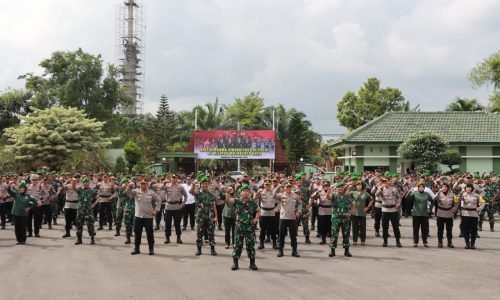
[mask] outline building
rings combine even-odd
[[[431,130],[442,136],[449,143],[450,147],[458,149],[462,156],[464,162],[458,167],[461,172],[480,173],[493,171],[497,173],[500,172],[500,115],[483,112],[389,112],[372,121],[328,145],[335,148],[342,147],[345,151],[345,155],[340,158],[345,160],[344,171],[357,171],[381,169],[393,172],[403,173],[408,169],[413,170],[412,162],[402,160],[397,151],[398,147],[411,133],[422,130]],[[449,167],[441,166],[443,171],[449,171]]]

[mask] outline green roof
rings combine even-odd
[[[431,130],[440,135],[451,144],[460,145],[465,144],[500,144],[500,115],[483,112],[388,112],[337,140],[332,142],[330,146],[336,147],[345,144],[398,144],[403,142],[411,133],[422,130]]]

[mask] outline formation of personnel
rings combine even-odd
[[[436,216],[438,247],[442,249],[445,228],[448,248],[454,248],[452,230],[454,221],[460,214],[460,237],[464,237],[465,249],[474,249],[485,218],[489,220],[490,230],[494,231],[495,214],[499,208],[500,195],[499,176],[491,174],[480,177],[471,175],[453,176],[403,175],[376,172],[350,173],[339,173],[331,183],[320,174],[306,176],[303,172],[291,177],[281,173],[251,179],[246,173],[241,180],[235,181],[224,176],[212,178],[209,174],[199,173],[192,177],[179,178],[175,175],[163,176],[136,174],[132,176],[107,174],[71,174],[58,173],[22,175],[15,174],[0,176],[0,213],[2,230],[9,223],[14,224],[17,244],[25,244],[27,237],[40,237],[40,230],[46,223],[49,230],[57,221],[59,214],[63,213],[65,221],[65,238],[71,237],[71,228],[76,227],[76,245],[83,244],[83,228],[85,224],[92,244],[96,244],[94,224],[98,221],[97,231],[115,227],[115,237],[121,236],[122,223],[125,227],[125,244],[131,244],[131,237],[135,236],[132,256],[140,253],[142,231],[145,229],[150,255],[154,255],[154,229],[159,230],[163,215],[165,224],[165,244],[169,244],[174,223],[177,244],[182,244],[182,231],[196,226],[196,255],[201,255],[204,242],[210,246],[210,254],[216,256],[215,230],[225,230],[225,249],[234,248],[232,270],[240,269],[238,262],[245,244],[252,271],[256,269],[256,233],[259,229],[258,249],[264,249],[267,242],[271,243],[278,257],[284,256],[285,238],[289,236],[292,256],[299,257],[297,237],[299,225],[303,228],[304,243],[311,244],[310,233],[316,229],[321,245],[325,245],[329,237],[330,257],[335,257],[340,232],[345,256],[351,257],[351,230],[353,245],[366,245],[366,219],[370,211],[374,221],[375,237],[382,237],[382,247],[388,247],[389,227],[391,223],[397,247],[401,247],[400,218],[412,216],[414,247],[417,247],[421,237],[424,247],[429,247],[429,218]]]

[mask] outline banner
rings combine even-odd
[[[275,159],[275,132],[271,130],[214,130],[212,131],[195,131],[194,136],[194,152],[198,154],[199,159]]]

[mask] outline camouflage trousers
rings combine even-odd
[[[115,198],[116,199],[112,199],[111,206],[111,208],[112,220],[109,220],[108,223],[111,224],[112,224],[113,221],[116,221],[117,211],[117,201],[119,201]]]
[[[120,206],[116,208],[115,219],[114,217],[116,229],[119,230],[120,230],[124,216],[124,207],[122,206]]]
[[[243,248],[243,242],[246,241],[246,245],[247,253],[249,258],[255,258],[255,227],[252,225],[245,225],[241,226],[237,224],[234,236],[235,240],[233,255],[232,253],[233,258],[240,258]]]
[[[197,238],[196,242],[197,246],[202,246],[203,236],[205,232],[207,233],[210,246],[215,246],[214,229],[215,225],[214,224],[214,219],[210,216],[205,215],[201,216],[196,216],[197,234]]]
[[[80,209],[77,211],[76,224],[76,230],[77,234],[82,234],[83,230],[83,226],[85,222],[86,223],[88,231],[89,236],[95,236],[94,219],[94,217],[92,209],[82,208],[84,209]]]
[[[349,218],[340,218],[336,216],[332,216],[331,240],[330,246],[332,250],[333,249],[337,248],[337,242],[340,229],[342,231],[342,235],[343,241],[342,243],[344,248],[346,249],[350,247],[349,240],[350,229],[351,223]]]
[[[134,226],[135,214],[135,210],[132,206],[132,208],[126,208],[123,210],[124,216],[124,223],[127,236],[128,235],[132,235],[133,228]],[[121,221],[120,224],[121,226]]]
[[[57,199],[54,199],[51,204],[52,216],[53,219],[57,219],[57,218],[59,211],[59,205]]]
[[[309,211],[304,212],[303,210],[301,217],[300,218],[300,219],[303,230],[303,233],[305,237],[309,237],[310,236],[309,221]]]
[[[491,203],[487,203],[484,208],[479,215],[479,224],[482,225],[482,222],[483,224],[485,214],[487,214],[490,225],[495,223],[494,215],[495,211],[492,204]]]

